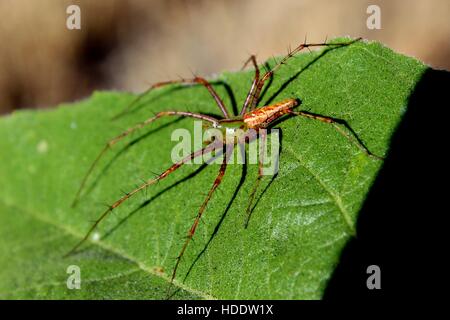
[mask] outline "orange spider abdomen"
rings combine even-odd
[[[298,101],[295,99],[287,99],[273,105],[264,106],[260,108],[254,110],[243,115],[243,119],[247,127],[252,129],[267,127],[269,124],[283,115],[290,113],[294,107],[298,105]]]

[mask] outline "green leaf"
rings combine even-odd
[[[138,104],[135,111],[115,121],[109,120],[136,97],[130,93],[100,92],[85,100],[46,111],[21,111],[0,119],[0,235],[0,298],[79,298],[164,299],[175,261],[199,207],[218,172],[219,165],[211,165],[190,177],[201,166],[185,165],[164,180],[121,205],[98,227],[99,240],[89,240],[76,255],[62,258],[84,235],[107,203],[112,202],[141,182],[171,166],[171,150],[177,142],[171,141],[171,133],[177,128],[193,129],[191,119],[163,119],[114,147],[94,171],[79,205],[74,210],[70,205],[84,174],[105,142],[130,126],[162,110],[187,110],[220,116],[217,106],[203,87],[192,86],[184,88],[174,87],[155,90]],[[294,116],[276,125],[282,129],[282,146],[279,175],[271,182],[271,177],[264,178],[258,197],[265,189],[253,213],[248,229],[243,228],[248,197],[257,175],[257,165],[249,165],[243,184],[239,187],[243,165],[229,165],[221,186],[213,197],[180,266],[174,285],[178,290],[175,298],[264,299],[312,299],[321,298],[346,243],[353,235],[358,212],[382,163],[367,156],[337,132],[332,125]],[[286,98],[299,98],[302,102],[300,109],[345,120],[374,154],[385,156],[389,146],[389,141],[407,106],[408,98],[426,67],[416,60],[397,54],[377,43],[358,42],[347,47],[298,55],[277,71],[261,101],[274,103]],[[214,86],[227,104],[241,106],[251,83],[252,70],[234,73],[225,72],[215,79]],[[69,265],[80,266],[81,289],[69,290],[66,285]],[[126,144],[138,138],[139,143]]]

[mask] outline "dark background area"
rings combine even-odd
[[[393,136],[389,153],[359,214],[357,225],[357,236],[347,244],[338,267],[335,271],[325,294],[325,299],[343,299],[351,301],[367,298],[391,298],[395,301],[407,299],[421,301],[443,298],[438,290],[445,290],[445,279],[447,271],[445,257],[448,253],[445,236],[448,232],[447,216],[448,212],[448,168],[448,135],[449,103],[447,94],[450,87],[450,72],[427,69],[410,97],[406,114]],[[381,270],[381,290],[368,290],[364,280],[368,278],[366,268],[370,265],[378,265]]]

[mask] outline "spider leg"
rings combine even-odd
[[[207,80],[201,77],[195,77],[191,79],[182,79],[165,81],[156,83],[152,85],[135,99],[121,112],[112,118],[116,119],[122,116],[132,109],[132,107],[138,103],[141,99],[154,89],[166,86],[172,84],[198,84],[202,85],[207,89],[214,99],[223,114],[225,118],[228,118],[229,116],[228,112],[224,103],[212,86]]]
[[[84,176],[71,207],[74,207],[78,201],[82,191],[83,190],[88,178],[99,161],[106,152],[108,150],[115,144],[133,132],[146,126],[158,119],[164,116],[178,116],[189,117],[199,119],[213,123],[217,123],[218,120],[210,116],[188,112],[180,111],[164,111],[158,113],[154,116],[126,130],[106,143],[106,144],[97,156]]]
[[[170,174],[179,168],[184,164],[189,161],[197,157],[205,154],[210,152],[221,144],[216,143],[212,143],[206,147],[196,151],[174,164],[156,177],[148,180],[130,192],[127,193],[117,200],[104,211],[94,223],[83,238],[65,255],[65,257],[70,255],[73,253],[86,241],[102,220],[104,220],[112,211],[134,195],[161,180],[165,178]]]
[[[241,116],[245,114],[246,111],[248,106],[255,98],[255,92],[258,82],[259,82],[260,72],[259,68],[256,61],[256,57],[255,55],[251,55],[247,61],[245,63],[242,69],[244,69],[246,65],[251,61],[255,69],[255,75],[250,89],[248,93],[243,106],[240,113]]]
[[[376,155],[371,152],[363,143],[359,138],[351,127],[345,121],[338,119],[330,117],[314,114],[302,111],[297,112],[291,111],[290,114],[296,115],[330,124],[343,136],[351,143],[358,147],[358,148],[368,156],[374,158],[378,160],[384,160],[384,158]],[[348,131],[343,130],[339,125],[344,126]]]
[[[306,43],[306,41],[298,46],[293,50],[288,51],[288,54],[282,59],[270,70],[266,72],[257,84],[254,94],[254,98],[250,106],[250,111],[256,108],[262,88],[263,88],[264,84],[275,72],[278,69],[296,54],[306,48],[314,47],[327,46],[327,47],[334,46],[344,46],[349,45],[362,39],[358,38],[349,42],[337,43]]]
[[[259,187],[261,181],[264,175],[263,175],[264,153],[265,146],[267,138],[267,132],[264,130],[260,130],[259,148],[258,169],[258,176],[256,181],[250,194],[249,202],[246,211],[246,219],[244,227],[247,228],[251,217],[252,211],[252,207],[256,193]]]
[[[221,183],[227,167],[228,161],[232,153],[233,147],[228,150],[227,145],[223,145],[226,151],[226,153],[223,158],[223,162],[222,163],[218,174],[213,184],[208,193],[206,198],[203,202],[193,223],[191,227],[188,232],[187,237],[183,246],[179,254],[176,259],[176,263],[173,270],[171,278],[170,285],[168,289],[168,295],[169,297],[170,290],[176,275],[177,270],[179,266],[180,261],[184,254],[188,245],[192,239],[208,203],[212,196],[215,191]]]

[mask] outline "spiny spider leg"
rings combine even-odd
[[[255,75],[250,89],[248,93],[243,106],[240,113],[240,116],[243,116],[246,112],[248,106],[254,99],[255,95],[254,93],[256,89],[257,83],[258,85],[260,75],[260,71],[256,61],[256,57],[255,55],[251,55],[247,61],[245,63],[242,69],[244,69],[249,62],[251,61],[255,69]]]
[[[108,150],[115,144],[133,132],[144,127],[149,124],[158,119],[164,116],[178,116],[189,117],[199,119],[210,122],[214,124],[218,123],[218,119],[216,119],[210,116],[188,112],[180,111],[164,111],[158,113],[154,116],[128,129],[106,143],[104,147],[97,156],[84,176],[73,202],[72,207],[76,205],[83,190],[88,178],[99,161],[105,153]]]
[[[327,47],[334,46],[344,46],[349,45],[362,39],[361,37],[356,39],[349,42],[337,43],[312,43],[308,44],[304,42],[304,43],[298,46],[293,50],[288,52],[288,54],[282,59],[270,70],[266,72],[258,83],[255,90],[254,97],[250,106],[250,110],[254,110],[257,106],[260,94],[265,82],[273,75],[276,70],[284,64],[292,57],[297,53],[306,48],[314,47],[327,46]]]
[[[165,178],[170,174],[179,168],[184,164],[189,161],[199,156],[206,154],[219,147],[221,143],[212,143],[205,147],[193,153],[174,164],[159,175],[155,178],[150,179],[146,181],[141,185],[130,192],[126,194],[109,206],[106,211],[104,211],[94,223],[81,241],[76,244],[65,256],[65,257],[70,255],[76,251],[89,237],[103,219],[105,219],[108,215],[110,213],[124,202],[140,191],[141,191],[161,180]]]
[[[172,84],[200,84],[204,86],[209,92],[212,96],[226,119],[229,115],[224,103],[212,86],[207,80],[201,77],[196,77],[191,79],[182,79],[165,81],[156,83],[152,85],[145,91],[141,94],[134,100],[120,113],[113,117],[114,120],[122,116],[132,109],[132,107],[151,91],[154,89]]]
[[[266,140],[267,138],[267,134],[266,130],[260,130],[259,133],[259,148],[258,171],[258,176],[256,181],[250,194],[249,202],[246,211],[246,219],[244,227],[247,228],[250,220],[252,211],[252,207],[257,190],[263,177],[264,154]]]
[[[185,252],[188,245],[192,239],[195,233],[197,226],[201,219],[205,209],[214,192],[218,187],[221,183],[227,167],[228,161],[234,150],[234,145],[223,144],[224,151],[226,150],[223,156],[223,160],[218,174],[214,182],[200,208],[194,222],[188,232],[188,234],[184,244],[179,254],[176,259],[176,263],[172,273],[171,280],[168,290],[168,295],[169,297],[170,290],[176,275],[177,270],[180,262]]]
[[[297,112],[293,111],[288,112],[294,115],[300,116],[311,119],[317,120],[325,123],[332,124],[335,129],[343,136],[362,151],[368,156],[374,158],[378,160],[384,160],[384,158],[376,155],[369,151],[367,147],[364,145],[356,135],[351,127],[344,121],[330,117],[314,114],[302,111]],[[344,126],[352,134],[350,134],[342,129],[339,124]]]

